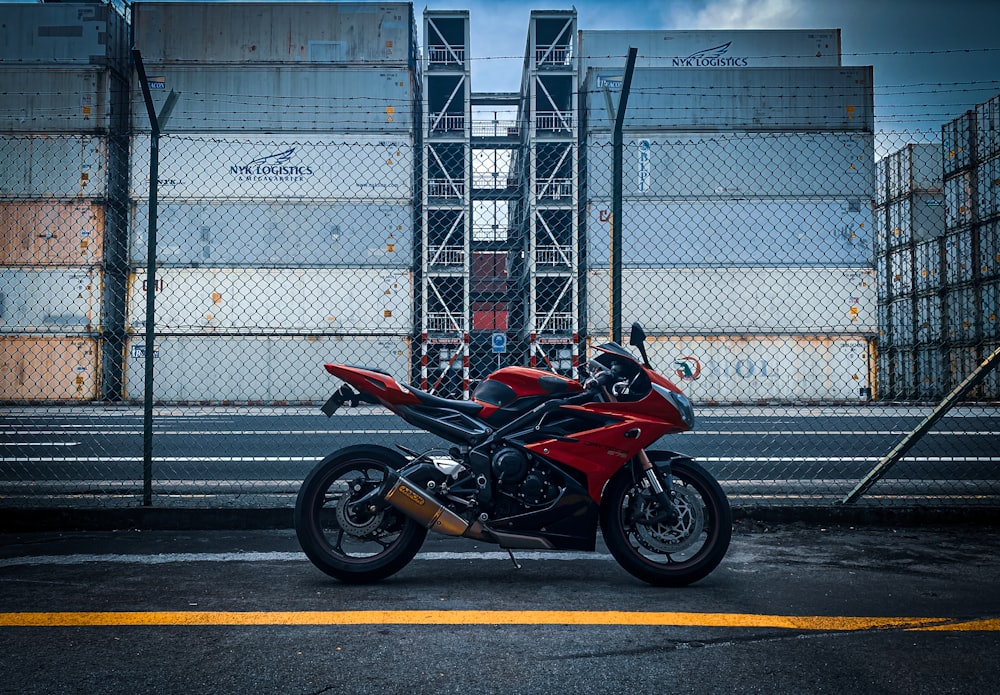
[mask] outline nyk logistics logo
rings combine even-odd
[[[245,164],[229,166],[230,174],[234,176],[241,182],[287,182],[302,181],[311,176],[315,173],[312,166],[299,164],[294,162],[295,147],[288,149],[277,153],[256,158]]]
[[[673,58],[672,63],[673,67],[747,67],[749,63],[749,57],[726,56],[732,43],[731,41],[721,45],[696,52],[686,57]]]

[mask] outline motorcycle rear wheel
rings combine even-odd
[[[681,459],[672,463],[672,485],[680,518],[676,523],[650,521],[662,511],[644,475],[638,476],[625,468],[609,482],[601,503],[601,529],[610,552],[624,569],[636,577],[652,585],[671,587],[684,586],[704,578],[718,566],[727,551],[731,539],[732,519],[729,503],[717,481],[696,462]]]
[[[294,514],[296,533],[302,549],[315,566],[327,574],[347,583],[369,583],[381,580],[397,572],[412,560],[422,545],[427,529],[390,506],[372,513],[368,504],[358,506],[352,503],[381,486],[388,468],[399,469],[405,465],[406,459],[394,450],[372,445],[349,447],[335,452],[319,463],[307,476],[298,493]]]

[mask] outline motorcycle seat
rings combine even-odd
[[[477,416],[483,408],[483,405],[474,401],[443,398],[424,391],[404,385],[402,386],[419,399],[421,404],[431,407],[455,410],[463,414],[470,416]]]

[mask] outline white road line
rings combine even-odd
[[[29,556],[0,558],[0,567],[59,565],[71,566],[92,563],[105,563],[151,565],[175,563],[208,562],[308,562],[306,556],[300,552],[234,552],[230,553],[174,553],[152,554],[84,554]],[[434,552],[418,553],[414,559],[420,561],[510,561],[507,552]],[[515,552],[516,560],[607,561],[614,559],[609,554],[578,552]]]

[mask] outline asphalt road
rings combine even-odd
[[[651,589],[620,570],[601,547],[596,554],[522,555],[520,571],[492,548],[457,539],[429,538],[418,558],[389,580],[373,586],[342,585],[317,571],[299,551],[292,532],[143,532],[0,535],[0,692],[7,693],[575,693],[994,693],[1000,649],[1000,529],[977,527],[922,528],[786,526],[771,528],[745,521],[737,526],[729,555],[712,575],[690,588]]]
[[[730,494],[753,500],[792,499],[816,494],[833,502],[851,490],[931,409],[912,407],[761,407],[701,408],[695,431],[663,439],[661,445],[696,457],[725,484]],[[182,493],[196,483],[199,494],[234,493],[291,494],[314,463],[335,448],[361,442],[400,443],[417,450],[447,445],[384,411],[367,407],[342,410],[330,420],[312,408],[157,408],[154,419],[153,468],[156,489]],[[24,494],[96,490],[141,486],[143,467],[143,412],[137,407],[101,408],[0,408],[0,495],[8,501]],[[904,502],[916,496],[937,495],[957,501],[1000,494],[1000,408],[968,407],[952,411],[899,463],[873,493]]]

